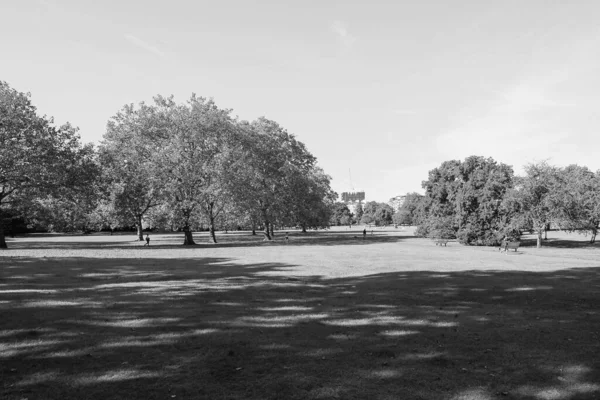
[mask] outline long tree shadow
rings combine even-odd
[[[600,242],[595,243],[591,244],[588,240],[584,241],[579,238],[574,238],[570,240],[566,239],[561,239],[549,238],[542,241],[542,247],[556,248],[567,249],[596,249],[600,248]],[[537,240],[534,238],[529,238],[521,240],[521,245],[524,247],[537,247]]]
[[[600,268],[572,269],[543,273],[491,271],[431,272],[400,272],[336,279],[289,274],[294,265],[275,263],[240,265],[226,258],[162,259],[115,259],[105,260],[78,258],[44,259],[19,258],[1,261],[0,283],[0,399],[42,398],[47,399],[198,399],[368,399],[597,399],[600,395],[600,312],[596,309],[600,298]]]

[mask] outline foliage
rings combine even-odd
[[[381,203],[373,201],[365,203],[362,216],[360,222],[364,224],[374,224],[377,226],[384,226],[392,223],[393,210],[392,207],[385,203]]]
[[[85,168],[89,166],[86,160],[93,151],[92,146],[81,146],[77,129],[68,124],[58,127],[54,126],[52,119],[38,116],[37,111],[30,101],[30,95],[19,92],[11,88],[7,83],[0,81],[0,215],[3,208],[10,206],[13,210],[20,210],[32,204],[34,199],[51,195],[60,196],[60,188],[80,188],[84,186]],[[6,248],[2,224],[0,224],[0,248]]]
[[[600,171],[594,173],[587,168],[576,165],[570,165],[563,169],[558,170],[559,180],[559,184],[554,188],[555,192],[551,198],[552,208],[556,210],[555,219],[558,224],[562,229],[573,232],[591,233],[590,243],[594,243],[596,238],[597,233],[600,228]]]
[[[111,207],[118,215],[120,220],[129,225],[136,225],[138,240],[143,241],[143,220],[150,210],[163,202],[165,182],[163,173],[159,168],[158,162],[164,142],[168,136],[168,124],[162,116],[160,107],[140,103],[138,108],[131,104],[125,106],[114,116],[109,121],[99,151],[100,160],[102,167],[104,182],[108,193],[106,198],[111,203]]]
[[[422,195],[415,192],[406,194],[404,201],[397,212],[393,216],[393,222],[398,225],[415,225],[418,219],[418,214],[417,216],[418,208],[420,203],[423,199],[423,195]]]
[[[451,236],[458,238],[461,243],[472,244],[495,245],[502,239],[506,220],[501,204],[506,191],[513,186],[513,172],[511,167],[497,162],[490,158],[471,156],[462,162],[456,160],[444,162],[440,167],[429,172],[429,180],[423,182],[425,197],[419,201],[413,209],[413,213],[419,221],[419,228],[417,234],[430,237]]]
[[[556,207],[558,200],[559,187],[564,184],[559,173],[559,169],[544,162],[530,164],[525,167],[526,176],[515,179],[515,187],[508,191],[503,201],[503,207],[512,216],[510,226],[513,229],[518,227],[529,226],[537,233],[537,248],[541,247],[542,235],[549,223],[560,218],[561,210]]]
[[[329,185],[330,178],[314,165],[316,160],[303,144],[274,121],[262,117],[252,123],[242,122],[238,124],[238,145],[234,150],[236,162],[228,168],[227,181],[234,200],[259,219],[264,229],[265,236],[269,241],[272,237],[273,225],[277,223],[282,224],[299,223],[304,230],[309,226],[327,224],[329,219],[327,201],[332,202],[334,197]]]
[[[334,226],[346,225],[350,225],[352,221],[353,216],[348,207],[345,203],[341,202],[336,202],[331,205],[331,213],[330,224]]]

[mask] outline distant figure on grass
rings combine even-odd
[[[148,233],[146,237],[145,241],[146,239],[146,245],[145,243],[144,248],[145,246],[149,246],[150,244],[150,238]]]
[[[502,252],[503,251],[508,252],[508,244],[510,240],[510,239],[507,234],[502,241],[500,249],[498,249]]]
[[[365,240],[367,232],[366,229],[367,228],[363,229],[363,240]]]
[[[286,232],[285,237],[285,241],[288,242],[289,240],[288,232]]]

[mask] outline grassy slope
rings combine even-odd
[[[189,249],[178,246],[181,237],[153,235],[150,250],[131,240],[131,236],[39,237],[12,240],[8,251],[0,252],[0,399],[197,399],[484,399],[600,399],[600,321],[600,249],[558,239],[586,240],[576,236],[557,237],[549,242],[555,247],[538,250],[527,246],[515,254],[498,254],[497,249],[465,247],[452,243],[446,248],[410,236],[410,232],[376,231],[363,242],[359,231],[343,231],[305,235],[292,232],[290,242],[263,243],[249,236],[227,234],[220,246],[204,245]]]

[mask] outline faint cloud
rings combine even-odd
[[[332,22],[330,27],[331,31],[335,34],[344,46],[348,49],[352,47],[356,39],[349,31],[345,23],[338,20]]]
[[[124,37],[132,44],[138,47],[154,54],[162,58],[166,57],[166,54],[158,48],[139,38],[131,34],[125,34]]]

